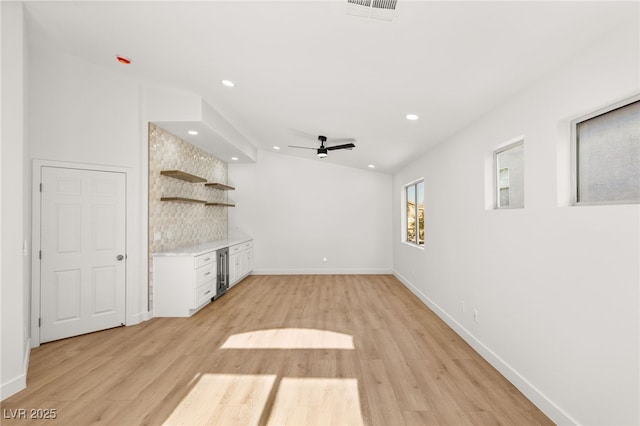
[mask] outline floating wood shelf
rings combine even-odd
[[[205,179],[179,170],[163,170],[159,173],[162,175],[174,178],[193,183],[200,183],[204,182],[207,187],[223,190],[233,190],[236,188],[220,183],[209,182]],[[181,197],[162,197],[160,201],[198,204],[203,204],[207,206],[235,207],[234,204],[219,202],[208,202],[205,200],[194,199]]]
[[[216,202],[209,202],[205,203],[205,206],[216,206],[231,207],[235,207],[235,205],[233,204],[224,203]]]
[[[221,183],[214,183],[208,182],[210,183],[205,183],[205,186],[221,190],[235,190],[235,188]]]
[[[163,170],[159,173],[162,175],[182,180],[193,183],[197,183],[206,182],[207,180],[203,178],[194,175],[178,170]]]
[[[194,199],[179,197],[161,197],[161,201],[162,201],[185,203],[208,204],[207,203],[207,201],[203,200]]]

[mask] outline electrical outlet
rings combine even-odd
[[[476,323],[480,322],[479,321],[479,314],[477,309],[474,309],[473,312],[473,318]]]
[[[162,236],[161,232],[159,231],[158,231],[154,233],[154,241],[160,241]]]

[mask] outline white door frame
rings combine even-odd
[[[132,221],[130,204],[132,193],[131,188],[132,174],[130,169],[123,167],[110,166],[34,159],[32,165],[32,252],[31,319],[31,348],[40,347],[40,330],[39,323],[41,304],[40,296],[41,288],[41,276],[39,255],[41,248],[40,244],[41,234],[41,200],[40,193],[41,167],[51,167],[110,172],[119,172],[125,174],[126,199],[125,252],[133,255],[131,244],[129,231]],[[125,278],[125,326],[140,322],[131,318],[130,309],[132,298],[136,299],[133,291],[131,270],[136,269],[137,261],[128,266]]]

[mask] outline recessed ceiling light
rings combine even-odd
[[[189,130],[187,133],[190,135],[198,135],[198,131],[194,130]]]
[[[419,116],[415,114],[407,114],[406,117],[406,119],[414,121],[419,119]]]
[[[129,58],[122,56],[117,55],[116,58],[120,63],[127,65],[131,63],[131,61]]]
[[[280,147],[278,146],[273,146],[273,149],[276,150],[280,150]]]
[[[226,79],[221,81],[222,84],[228,87],[233,87],[236,85],[231,81]]]
[[[236,161],[240,160],[239,159],[238,157],[231,157],[231,160]]]
[[[371,168],[375,168],[375,165],[371,164],[369,164],[368,167]]]

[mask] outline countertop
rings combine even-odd
[[[152,254],[153,257],[174,256],[195,256],[206,253],[223,248],[246,242],[252,240],[252,237],[244,235],[242,236],[235,236],[222,240],[210,241],[188,246],[185,246],[171,249],[160,252],[156,252]]]

